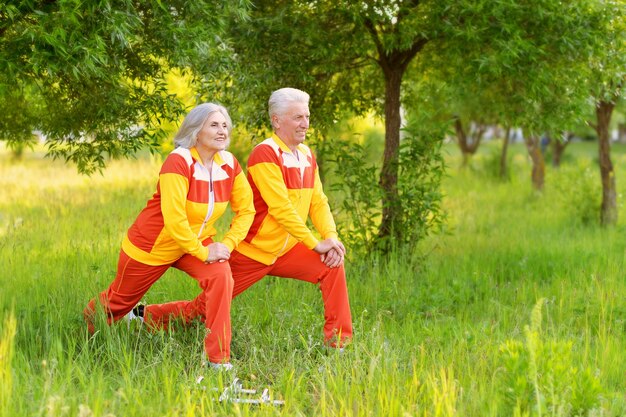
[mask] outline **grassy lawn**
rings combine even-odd
[[[85,178],[60,162],[41,158],[40,153],[27,153],[24,160],[16,164],[4,150],[0,154],[0,410],[2,416],[284,415],[296,416],[626,416],[626,284],[623,277],[626,240],[626,210],[620,205],[618,226],[606,229],[597,226],[600,186],[595,143],[573,143],[567,148],[561,168],[547,167],[545,192],[533,192],[530,182],[530,164],[520,144],[511,146],[509,180],[496,179],[499,143],[485,143],[468,167],[460,168],[460,156],[453,144],[445,147],[449,170],[443,186],[447,223],[441,234],[427,238],[415,253],[356,256],[346,264],[356,341],[341,355],[322,348],[323,313],[319,291],[310,284],[267,277],[233,301],[233,374],[214,373],[201,367],[203,326],[156,333],[123,322],[89,336],[82,320],[82,310],[88,300],[113,280],[122,236],[153,191],[161,161],[149,157],[111,163],[103,174]],[[145,296],[146,303],[192,298],[199,291],[194,281],[178,271],[170,271]],[[219,394],[235,377],[259,392],[268,386],[272,398],[286,401],[284,406],[253,406],[217,401]],[[626,187],[626,147],[617,145],[612,150],[621,205]]]

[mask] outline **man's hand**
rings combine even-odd
[[[325,254],[321,255],[321,259],[324,264],[331,268],[338,267],[343,264],[344,260],[344,255],[334,249],[333,249]]]
[[[344,245],[339,241],[335,239],[329,238],[318,243],[313,250],[317,253],[321,255],[321,261],[327,266],[331,268],[337,267],[343,264],[346,251]]]
[[[230,256],[230,252],[227,246],[219,242],[215,242],[208,245],[207,247],[209,250],[209,254],[205,262],[208,264],[216,262],[223,262],[228,260]]]

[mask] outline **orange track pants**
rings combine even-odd
[[[342,345],[352,337],[352,323],[344,267],[329,268],[322,262],[319,255],[299,242],[294,248],[284,255],[278,258],[273,265],[266,265],[251,259],[236,251],[232,253],[229,262],[232,270],[234,283],[233,298],[267,275],[301,280],[319,285],[324,305],[325,324],[323,329],[325,342],[332,346]],[[207,306],[212,301],[203,293],[191,301],[178,301],[161,304],[147,305],[144,312],[145,320],[151,324],[159,324],[166,327],[170,318],[183,318],[187,323],[197,317],[204,319]]]
[[[116,277],[108,289],[99,294],[98,300],[103,307],[109,324],[122,318],[137,304],[152,285],[172,266],[185,272],[193,278],[197,280],[202,290],[200,298],[208,301],[199,306],[190,303],[190,307],[201,308],[205,326],[209,330],[204,341],[206,354],[211,362],[219,363],[230,360],[231,325],[230,320],[230,313],[233,285],[229,262],[206,264],[191,255],[185,255],[172,264],[152,266],[141,263],[129,257],[125,252],[121,250]],[[94,317],[96,309],[96,299],[92,299],[88,304],[83,313],[88,325],[90,332],[95,332]],[[150,317],[146,317],[145,323],[151,323]]]

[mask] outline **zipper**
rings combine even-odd
[[[214,193],[213,189],[212,170],[213,164],[211,164],[211,170],[209,170],[209,199],[208,204],[207,213],[204,220],[198,233],[198,237],[199,239],[206,224],[212,215],[214,208]],[[207,168],[202,165],[205,170]]]

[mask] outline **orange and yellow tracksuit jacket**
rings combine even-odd
[[[300,144],[294,154],[275,134],[254,148],[248,160],[248,179],[254,195],[254,205],[256,212],[252,225],[245,239],[238,246],[237,251],[248,257],[266,265],[270,265],[300,242],[311,250],[317,245],[318,240],[306,224],[308,216],[323,239],[338,237],[334,220],[326,196],[323,191],[315,158],[311,151],[306,145]]]
[[[147,265],[162,265],[173,263],[187,252],[204,262],[208,256],[208,248],[201,243],[216,234],[214,223],[224,212],[229,202],[235,214],[230,228],[221,241],[232,251],[246,235],[254,217],[253,194],[240,165],[231,153],[224,151],[215,154],[210,172],[203,164],[195,147],[188,149],[179,147],[169,154],[161,169],[156,191],[127,233],[122,244],[123,251],[132,258]]]

